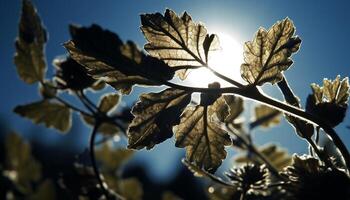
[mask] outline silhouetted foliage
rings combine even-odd
[[[58,180],[42,177],[41,165],[31,154],[31,147],[16,134],[9,134],[5,141],[5,159],[1,167],[0,178],[2,198],[13,199],[55,199],[57,190],[62,191],[73,199],[125,199],[136,200],[150,197],[146,190],[154,191],[155,184],[143,177],[122,177],[123,166],[135,152],[131,149],[150,149],[175,135],[175,146],[186,149],[185,165],[195,176],[209,179],[206,190],[208,199],[238,199],[242,200],[275,199],[308,199],[350,199],[350,154],[333,128],[343,121],[348,106],[349,92],[349,78],[330,80],[324,79],[323,86],[311,84],[312,92],[307,99],[306,110],[302,109],[299,98],[293,92],[283,74],[294,64],[290,57],[300,49],[301,39],[295,35],[295,27],[289,17],[277,22],[269,29],[259,28],[252,40],[244,44],[244,62],[241,66],[241,75],[247,84],[241,83],[212,69],[209,65],[212,51],[220,50],[219,38],[214,34],[208,34],[204,24],[194,22],[187,12],[179,15],[167,8],[165,13],[141,14],[141,29],[147,41],[144,52],[132,41],[123,42],[118,35],[95,24],[88,27],[70,25],[71,40],[64,43],[69,55],[54,61],[56,76],[46,78],[46,61],[45,54],[46,32],[35,8],[29,0],[23,0],[14,60],[19,77],[27,84],[38,83],[41,99],[32,103],[16,106],[14,112],[39,124],[54,128],[61,132],[68,132],[72,125],[72,112],[79,114],[86,125],[92,127],[89,149],[86,153],[90,163],[77,161],[71,165],[72,170],[62,174]],[[282,121],[281,112],[293,127],[297,135],[306,140],[310,147],[310,155],[290,155],[286,150],[274,144],[257,147],[251,134],[258,127],[270,128]],[[207,68],[219,79],[225,80],[233,86],[222,88],[217,81],[203,88],[192,87],[182,83],[190,72],[195,73],[197,68]],[[144,86],[167,86],[163,91],[142,94],[132,108],[120,106],[122,95],[131,94],[133,85]],[[226,172],[224,178],[214,174],[227,155],[226,151],[229,146],[241,152],[234,160],[230,171]],[[165,200],[181,199],[184,192],[190,192],[189,188],[171,185],[156,196]],[[268,82],[280,89],[285,99],[284,103],[262,93],[259,87]],[[245,108],[244,99],[251,99],[263,104],[255,106],[252,121],[245,120],[240,117]],[[328,145],[336,149],[332,154],[319,144],[319,134],[324,134],[333,140]],[[128,139],[128,149],[117,147],[109,140],[122,137]],[[85,94],[90,90],[99,91],[100,102],[95,103]],[[77,105],[66,100],[62,94],[77,97],[81,104]],[[113,87],[118,92],[104,94],[105,83]],[[196,102],[192,97],[199,93],[200,101]],[[205,198],[191,193],[192,198]],[[97,134],[102,138],[97,142]],[[186,177],[185,182],[193,179]]]

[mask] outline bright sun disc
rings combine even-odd
[[[240,66],[243,61],[243,47],[233,38],[226,34],[222,33],[217,33],[220,41],[221,50],[214,51],[209,53],[210,55],[208,63],[210,67],[221,74],[226,76],[239,82],[243,81],[240,76]],[[219,82],[223,86],[230,86],[226,81],[220,79],[207,69],[203,67],[199,69],[193,70],[189,73],[187,80],[194,86],[199,87],[207,87],[208,83],[210,83],[215,81]]]

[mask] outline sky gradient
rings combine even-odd
[[[309,84],[315,82],[321,84],[323,77],[334,79],[339,73],[342,77],[350,75],[349,47],[350,23],[349,1],[232,1],[187,1],[183,0],[175,1],[140,1],[132,0],[124,1],[108,0],[102,1],[84,0],[35,0],[34,2],[49,34],[49,39],[46,47],[48,67],[47,77],[52,77],[54,73],[51,63],[56,56],[67,54],[61,44],[69,39],[68,24],[73,24],[89,25],[95,23],[118,34],[124,41],[129,39],[134,41],[141,47],[146,43],[139,28],[140,24],[139,14],[144,13],[163,12],[167,8],[171,8],[179,14],[186,10],[192,16],[194,20],[203,22],[210,32],[217,30],[229,35],[242,45],[246,41],[251,40],[257,29],[261,26],[268,28],[278,20],[288,17],[293,20],[296,27],[296,34],[300,36],[302,40],[301,50],[293,57],[294,64],[285,74],[289,81],[291,86],[304,105],[307,96],[311,91]],[[18,78],[13,62],[14,48],[14,41],[17,34],[17,26],[20,10],[20,0],[0,0],[0,24],[2,28],[0,34],[0,91],[2,102],[0,109],[0,124],[8,130],[15,130],[31,139],[38,139],[50,146],[64,145],[68,148],[83,150],[88,140],[89,129],[81,126],[78,116],[74,115],[74,124],[71,132],[64,136],[60,135],[57,131],[34,125],[28,120],[22,118],[12,113],[12,109],[17,105],[31,102],[39,99],[37,87],[27,85]],[[144,161],[146,166],[150,166],[150,172],[154,175],[160,177],[169,176],[169,171],[179,164],[182,152],[173,146],[173,138],[149,152],[144,150],[139,153],[135,162]],[[286,122],[282,122],[278,127],[265,131],[260,129],[255,132],[256,142],[260,144],[271,142],[277,142],[292,152],[302,153],[307,151],[304,141],[298,139],[291,128]],[[350,131],[344,127],[350,124],[349,116],[335,129],[350,149]],[[267,93],[277,98],[282,98],[277,90],[270,86],[264,87]],[[124,99],[128,103],[136,98],[132,95]],[[143,89],[136,89],[137,93],[142,93]],[[247,109],[251,109],[248,103]],[[157,163],[151,165],[151,161]]]

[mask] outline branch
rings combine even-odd
[[[107,200],[110,199],[109,196],[109,194],[106,188],[105,189],[105,184],[102,179],[96,162],[94,149],[95,145],[95,140],[99,126],[102,124],[98,121],[100,120],[96,120],[95,126],[93,128],[90,138],[90,156],[93,169],[96,177],[99,183],[100,189],[101,187],[102,192]],[[126,199],[120,195],[116,193],[115,193],[118,199]]]
[[[350,155],[346,147],[333,128],[329,126],[326,122],[316,116],[313,115],[293,106],[286,104],[267,96],[260,92],[258,88],[254,86],[245,86],[242,88],[233,87],[219,88],[205,88],[189,87],[169,82],[164,82],[165,85],[190,92],[196,92],[217,94],[220,93],[230,93],[234,94],[250,99],[254,100],[267,105],[287,114],[289,114],[302,120],[307,121],[321,127],[326,133],[333,141],[342,154],[346,163],[348,169],[350,169]]]

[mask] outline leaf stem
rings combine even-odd
[[[63,99],[57,96],[54,97],[54,98],[66,106],[72,109],[73,110],[74,110],[81,113],[85,115],[90,115],[90,114],[79,108],[67,102]]]
[[[247,86],[240,88],[235,87],[217,88],[203,88],[189,87],[169,82],[164,82],[165,85],[190,92],[215,93],[230,93],[239,95],[246,98],[254,100],[267,105],[283,112],[291,115],[298,118],[312,123],[321,127],[332,140],[339,150],[343,156],[346,163],[348,169],[350,169],[350,155],[346,147],[333,128],[328,125],[328,124],[318,117],[306,112],[305,111],[290,105],[281,102],[263,94],[257,87]]]

